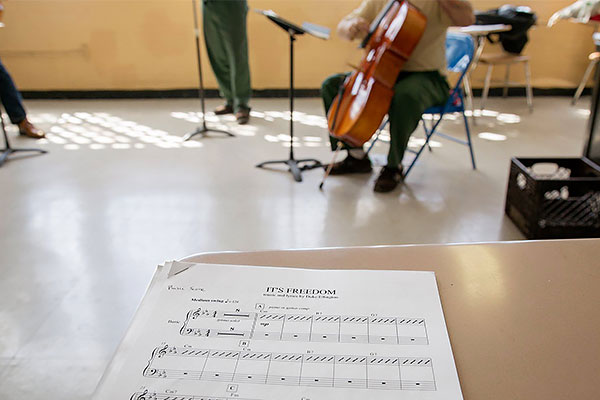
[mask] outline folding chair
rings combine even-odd
[[[469,34],[455,33],[448,33],[446,37],[446,48],[447,70],[451,72],[458,73],[459,77],[454,87],[451,91],[448,99],[444,105],[432,107],[426,110],[423,115],[431,115],[432,119],[432,127],[428,128],[423,118],[421,119],[425,133],[425,142],[418,151],[407,149],[415,154],[415,156],[404,175],[407,176],[417,161],[425,147],[431,148],[429,144],[431,137],[435,134],[450,140],[469,147],[473,169],[476,169],[473,149],[468,121],[465,112],[465,102],[462,87],[463,80],[473,58],[474,50],[474,43],[472,38]],[[437,129],[443,120],[444,114],[460,112],[464,120],[467,140],[462,140],[437,131]],[[437,120],[434,117],[439,116]]]

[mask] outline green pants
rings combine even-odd
[[[428,71],[424,72],[401,72],[394,89],[394,95],[388,112],[391,141],[388,155],[387,166],[396,167],[400,165],[410,137],[413,132],[417,127],[423,113],[427,108],[438,105],[443,105],[449,96],[449,87],[445,78],[437,71]],[[338,74],[329,77],[323,82],[321,93],[327,113],[347,74]],[[337,140],[330,136],[332,149],[336,148]]]
[[[248,44],[246,32],[246,19],[248,8],[246,0],[203,0],[203,26],[206,46],[210,62],[218,83],[221,94],[226,100],[229,105],[233,106],[236,111],[241,107],[247,107],[251,95],[250,74],[248,60]]]

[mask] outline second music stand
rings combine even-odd
[[[283,164],[287,165],[296,182],[301,182],[302,178],[301,171],[311,169],[322,167],[321,161],[312,158],[304,159],[295,159],[293,150],[294,128],[294,121],[293,117],[294,105],[294,44],[297,35],[301,35],[308,33],[312,35],[326,40],[329,36],[326,28],[322,28],[315,25],[305,23],[303,28],[281,18],[271,10],[255,10],[260,14],[264,15],[282,29],[289,35],[290,51],[290,83],[289,90],[290,112],[290,147],[289,158],[284,160],[273,160],[260,163],[255,167],[262,168],[268,165],[279,164]],[[301,166],[302,163],[309,163],[311,164]]]

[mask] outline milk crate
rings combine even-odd
[[[505,212],[528,239],[544,239],[600,237],[600,167],[586,158],[512,158],[506,198]]]

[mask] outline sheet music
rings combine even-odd
[[[330,37],[330,29],[326,27],[319,25],[307,22],[303,22],[302,24],[302,28],[312,35],[319,38],[324,40],[328,40]]]
[[[169,400],[274,400],[387,399],[462,400],[461,392],[433,272],[391,271],[325,270],[195,264],[174,262],[159,267],[127,334],[98,387],[94,399]]]

